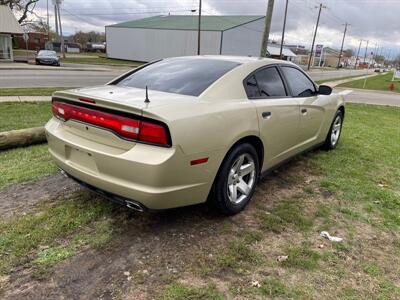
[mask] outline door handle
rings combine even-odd
[[[301,111],[302,114],[306,114],[307,113],[307,109],[306,108],[302,108]]]
[[[264,119],[269,119],[271,117],[272,113],[270,112],[264,112],[263,111],[262,116]]]

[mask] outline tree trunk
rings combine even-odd
[[[0,132],[0,150],[2,150],[19,147],[27,146],[35,144],[38,144],[46,142],[46,138],[45,134],[44,127],[38,127],[34,128],[30,128],[26,129],[15,130],[4,132]]]

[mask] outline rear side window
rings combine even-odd
[[[309,97],[315,94],[315,89],[314,85],[310,79],[298,69],[292,67],[288,67],[283,66],[281,69],[292,92],[293,96],[298,97]]]
[[[254,74],[253,76],[249,77],[247,80],[245,84],[245,88],[248,98],[251,98],[260,97],[260,94],[256,79],[255,78]]]
[[[195,96],[198,96],[214,82],[228,72],[240,64],[235,62],[213,59],[176,58],[175,58],[160,61],[149,65],[144,68],[137,71],[121,81],[116,85],[139,88],[144,88],[148,85],[148,89],[172,93]]]
[[[281,77],[276,67],[269,67],[256,72],[253,76],[248,78],[245,84],[245,87],[248,98],[267,97],[282,97],[286,96],[286,91]]]

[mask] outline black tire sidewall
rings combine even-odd
[[[338,110],[335,115],[333,119],[327,136],[324,144],[324,148],[328,150],[331,150],[336,148],[339,143],[342,131],[343,123],[343,114],[341,110]],[[338,139],[334,146],[333,144],[332,146],[331,137],[334,123],[336,119],[340,114],[341,120],[341,126]]]
[[[217,208],[220,212],[226,215],[233,215],[243,210],[250,201],[254,193],[256,185],[258,181],[259,175],[259,159],[256,150],[251,144],[245,143],[236,146],[227,154],[221,166],[214,183],[213,194],[213,201]],[[247,199],[243,201],[239,204],[232,203],[229,199],[226,191],[229,172],[233,164],[239,156],[246,153],[252,156],[254,161],[256,170],[256,174],[255,183]]]

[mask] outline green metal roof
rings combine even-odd
[[[170,15],[166,16],[157,16],[124,22],[107,26],[110,27],[135,28],[162,29],[187,30],[197,30],[198,26],[198,16],[174,15]],[[265,16],[247,16],[243,15],[239,16],[212,16],[206,15],[201,17],[201,30],[206,31],[222,31],[241,25],[263,18]]]

